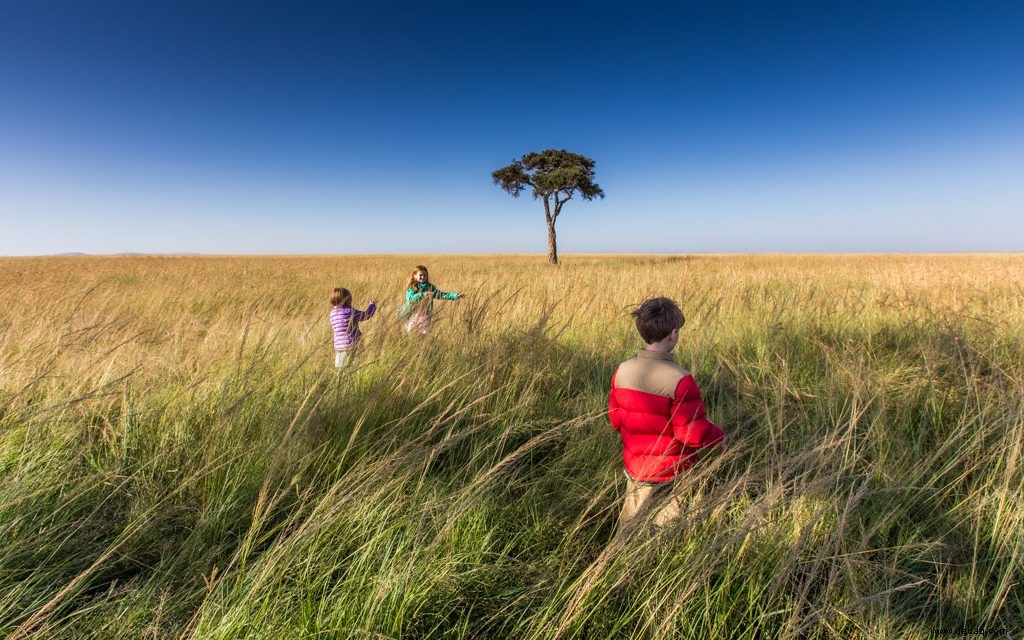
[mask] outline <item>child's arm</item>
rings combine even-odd
[[[461,294],[456,292],[445,292],[433,287],[432,290],[434,293],[435,298],[445,299],[446,300],[455,300],[465,296],[465,294]]]
[[[621,417],[617,400],[615,398],[615,375],[613,374],[608,402],[608,416],[610,424],[616,431],[620,431],[621,427]]]
[[[674,437],[687,447],[693,449],[698,449],[718,444],[724,440],[724,434],[719,427],[707,419],[704,404],[701,397],[699,388],[692,376],[688,375],[679,382],[672,402],[670,423],[673,429]]]
[[[370,318],[375,314],[376,308],[376,301],[372,300],[369,305],[365,311],[355,310],[355,317],[357,321],[361,321],[366,320]]]

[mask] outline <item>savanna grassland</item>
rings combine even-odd
[[[823,256],[569,257],[556,269],[539,257],[432,257],[426,262],[438,287],[470,294],[458,302],[438,302],[435,329],[425,341],[406,337],[395,315],[414,259],[406,257],[150,257],[0,258],[0,635],[18,638],[933,638],[961,628],[1018,637],[1024,621],[1024,255],[973,256]],[[702,385],[710,417],[727,432],[729,448],[707,458],[673,488],[686,504],[683,518],[663,531],[617,537],[614,525],[624,486],[618,438],[604,416],[610,374],[639,346],[627,309],[651,294],[674,297],[688,316],[676,355]],[[358,308],[377,297],[380,314],[363,325],[365,347],[348,370],[334,370],[326,301],[333,286],[351,288]]]

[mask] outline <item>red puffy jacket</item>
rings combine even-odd
[[[724,437],[723,430],[707,419],[700,391],[693,377],[673,361],[671,354],[641,350],[636,357],[620,364],[613,377],[609,397],[609,418],[612,425],[621,434],[623,445],[623,459],[627,473],[635,480],[649,482],[667,482],[692,465],[694,455],[699,449],[719,443]]]

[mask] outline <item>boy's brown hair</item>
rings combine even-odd
[[[681,328],[685,322],[683,312],[673,300],[663,297],[658,297],[643,301],[630,315],[634,318],[637,329],[645,343],[652,344],[660,341],[665,338],[675,329]]]
[[[345,288],[334,288],[330,300],[330,301],[333,306],[351,306],[352,302],[352,294]]]

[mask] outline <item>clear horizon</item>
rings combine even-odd
[[[796,3],[774,6],[738,2],[712,7],[667,2],[625,11],[581,3],[526,3],[511,18],[499,7],[459,1],[439,6],[403,3],[382,7],[317,2],[291,7],[269,3],[82,4],[61,1],[7,6],[0,18],[0,223],[0,255],[108,254],[303,255],[342,254],[541,254],[547,248],[542,209],[528,194],[514,200],[491,182],[490,172],[527,152],[560,147],[592,157],[606,200],[568,203],[558,223],[559,254],[998,253],[1024,251],[1024,5],[1011,3]]]
[[[223,257],[227,258],[250,257],[392,257],[411,257],[418,256],[431,258],[451,256],[456,257],[481,256],[492,257],[509,256],[547,258],[546,252],[483,252],[449,253],[413,252],[349,253],[212,253],[178,252],[152,253],[126,251],[113,253],[66,252],[47,254],[0,255],[0,258],[81,258],[160,257]],[[1020,255],[1022,251],[964,251],[958,252],[940,251],[898,252],[859,251],[835,252],[793,251],[711,252],[683,252],[649,251],[645,252],[559,252],[560,262],[565,258],[595,256],[605,257],[660,256],[672,257],[677,256],[735,257],[740,256],[953,256]]]

